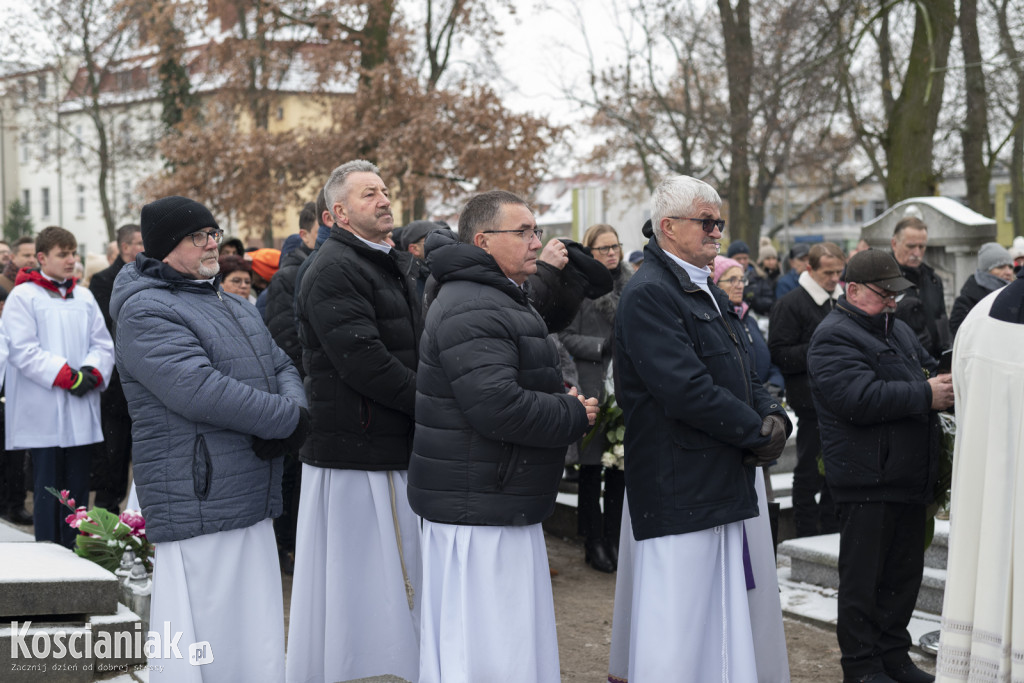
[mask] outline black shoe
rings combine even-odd
[[[918,667],[911,661],[908,661],[903,664],[894,668],[886,668],[886,672],[890,678],[900,683],[931,683],[935,681],[935,676],[924,671]]]
[[[613,573],[615,570],[615,566],[607,550],[603,540],[587,540],[585,544],[585,562],[598,571],[606,573]]]
[[[16,509],[10,510],[6,516],[7,519],[15,524],[25,526],[30,526],[34,524],[33,516],[23,506]]]
[[[898,683],[884,672],[876,672],[857,678],[852,678],[844,677],[843,683]]]
[[[618,542],[608,539],[605,542],[605,543],[608,554],[616,570],[618,565]]]

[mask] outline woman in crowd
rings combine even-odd
[[[771,363],[770,351],[755,319],[749,313],[750,308],[743,300],[743,296],[746,279],[742,265],[734,259],[719,257],[714,261],[714,282],[725,292],[747,331],[748,341],[752,349],[752,361],[758,377],[767,390],[774,396],[779,396],[784,385],[781,371]]]
[[[239,256],[233,255],[226,255],[219,258],[221,281],[221,287],[223,291],[236,295],[255,304],[252,294],[252,266],[250,262]]]
[[[775,300],[775,291],[780,272],[778,254],[768,238],[764,237],[760,242],[757,261],[754,268],[754,272],[745,290],[744,299],[757,315],[768,315]]]
[[[566,330],[559,334],[559,339],[572,356],[579,376],[579,390],[582,395],[599,397],[602,402],[606,399],[605,378],[611,365],[615,315],[622,289],[632,274],[632,267],[622,259],[622,246],[615,228],[606,224],[596,224],[587,229],[582,244],[591,250],[592,256],[610,271],[614,279],[614,289],[600,298],[584,300],[576,317]],[[602,457],[609,446],[604,429],[590,435],[585,447],[580,448],[579,460],[578,531],[585,539],[585,561],[599,571],[612,572],[616,569],[624,490],[624,472],[620,469],[601,465]],[[602,474],[604,479],[604,513],[600,507]]]
[[[1008,250],[995,242],[988,242],[980,247],[978,255],[978,268],[965,282],[953,304],[949,319],[951,337],[955,338],[957,331],[972,308],[990,293],[1005,286],[1015,279],[1014,260]]]

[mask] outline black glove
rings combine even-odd
[[[282,440],[286,453],[296,453],[303,445],[312,431],[310,412],[305,408],[300,408],[300,412],[298,422],[292,434]]]
[[[253,449],[256,456],[262,460],[267,461],[286,455],[286,452],[283,446],[283,439],[271,439],[267,440],[257,437],[253,437]]]
[[[305,408],[300,408],[300,413],[297,425],[292,434],[285,438],[265,440],[254,436],[253,443],[253,449],[256,456],[262,460],[270,460],[288,455],[290,453],[297,453],[308,437],[311,431],[311,417],[309,411]]]
[[[781,455],[787,441],[786,428],[786,419],[782,416],[774,413],[764,417],[760,431],[761,436],[770,436],[769,441],[766,445],[751,449],[754,457],[748,457],[744,459],[745,464],[757,466],[762,466],[772,463]]]
[[[89,366],[83,366],[75,375],[72,387],[67,391],[77,397],[85,396],[88,392],[97,387],[100,383],[99,377],[91,371],[95,368]]]

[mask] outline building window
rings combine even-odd
[[[42,212],[42,217],[47,219],[50,215],[50,191],[48,187],[41,188]]]
[[[853,215],[853,219],[855,223],[862,223],[864,219],[864,209],[863,205],[858,203],[854,206]]]
[[[76,186],[77,199],[76,197],[77,213],[80,217],[85,215],[85,186],[80,184]]]
[[[21,133],[20,140],[21,161],[24,165],[28,163],[30,159],[30,138],[28,133]]]
[[[1009,221],[1013,220],[1013,207],[1012,194],[1007,193],[1005,197],[1005,209],[1004,220]]]
[[[835,224],[842,224],[844,221],[844,217],[843,204],[840,202],[834,202],[833,205],[833,213],[832,222]]]
[[[41,163],[47,163],[49,154],[49,130],[44,130],[39,132],[40,159]]]
[[[277,119],[279,120],[283,120],[284,116],[284,111],[283,107],[279,106],[277,109]]]
[[[883,214],[886,208],[886,204],[884,200],[875,200],[872,202],[873,210],[873,216],[877,217]]]
[[[31,195],[29,189],[25,189],[23,192],[23,203],[25,208],[26,214],[31,214]]]

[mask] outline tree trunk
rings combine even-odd
[[[726,193],[729,206],[728,222],[731,240],[741,239],[754,246],[759,242],[760,223],[754,223],[750,189],[749,146],[750,116],[749,109],[753,64],[753,52],[750,27],[750,11],[749,0],[738,0],[734,9],[730,0],[718,0],[723,30],[729,95],[729,144],[730,164],[728,185]]]
[[[961,0],[959,24],[963,55],[965,66],[966,112],[964,124],[961,133],[964,170],[967,193],[967,206],[984,215],[992,215],[992,204],[989,192],[990,171],[985,161],[985,149],[988,131],[986,90],[977,24],[977,0]]]
[[[909,197],[935,195],[938,182],[933,166],[933,145],[942,99],[945,73],[950,43],[956,23],[954,0],[918,0],[913,40],[901,91],[893,106],[883,143],[887,161],[886,193],[889,206]]]

